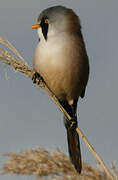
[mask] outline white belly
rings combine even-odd
[[[68,69],[67,64],[69,63],[66,56],[65,55],[64,43],[60,42],[57,42],[55,45],[53,39],[52,41],[42,43],[40,42],[37,47],[35,51],[34,58],[33,62],[35,70],[40,73],[40,74],[51,89],[56,95],[62,98],[62,96],[66,96],[64,91],[65,87],[64,88],[65,81],[67,81],[66,75],[66,71],[68,71]],[[61,45],[59,44],[62,43]]]

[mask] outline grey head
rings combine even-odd
[[[55,22],[58,18],[60,20],[61,17],[65,16],[67,12],[67,8],[63,6],[53,6],[55,7],[51,7],[44,10],[42,12],[38,18],[38,22],[40,22],[41,21],[43,17],[47,17],[50,21],[51,22]]]
[[[55,7],[51,7],[44,10],[42,12],[39,16],[37,21],[39,25],[40,24],[44,38],[45,38],[46,41],[49,34],[54,35],[54,34],[57,35],[57,33],[66,32],[77,31],[81,28],[79,20],[75,13],[74,13],[72,9],[69,9],[63,6],[53,6]]]

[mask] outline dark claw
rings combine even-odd
[[[71,120],[65,119],[65,127],[68,129],[66,130],[74,131],[75,131],[75,130],[77,127],[77,117],[75,116],[76,117],[72,117]]]
[[[43,79],[39,73],[37,72],[35,72],[32,78],[33,82],[34,83],[38,83],[39,85],[42,80],[43,82]]]

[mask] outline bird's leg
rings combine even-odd
[[[70,107],[70,109],[68,113],[70,114],[71,118],[70,120],[66,118],[63,119],[65,119],[64,122],[66,129],[71,131],[74,132],[77,127],[77,119],[76,112],[74,111],[76,111],[74,107],[73,106],[72,104]]]
[[[64,122],[66,129],[71,131],[75,131],[75,130],[77,127],[77,117],[75,116],[76,117],[71,117],[71,119],[70,120],[66,118],[64,118]]]
[[[35,72],[32,78],[33,82],[34,83],[38,83],[39,85],[41,81],[44,81],[41,75],[37,72]]]
[[[71,118],[68,123],[68,119],[67,122],[68,124],[69,122],[69,130],[74,131],[75,131],[75,130],[77,127],[77,121],[76,108],[75,104],[71,104],[73,105],[70,105],[71,109],[71,115],[72,113]]]
[[[70,116],[71,117],[70,121],[68,118],[64,117],[64,124],[67,130],[70,130],[75,131],[75,130],[77,127],[77,120],[76,109],[77,105],[77,101],[76,99],[72,105],[69,105],[67,101],[63,101],[59,100],[59,101],[63,107],[67,112]]]

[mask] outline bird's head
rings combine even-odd
[[[72,9],[69,9],[65,7],[61,6],[56,6],[45,9],[41,14],[40,14],[38,18],[37,23],[32,26],[32,29],[36,29],[38,30],[39,38],[43,37],[47,42],[49,36],[56,36],[61,33],[64,32],[70,33],[77,32],[81,31],[81,27],[80,22],[77,16],[73,11]]]

